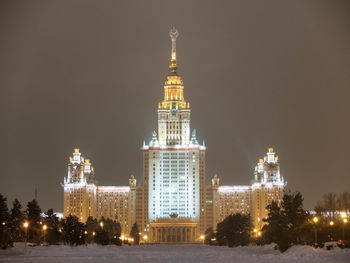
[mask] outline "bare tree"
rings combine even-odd
[[[327,193],[322,196],[322,201],[317,203],[315,210],[318,213],[320,213],[329,212],[333,218],[334,216],[335,211],[337,211],[337,195],[333,193]]]
[[[337,203],[338,207],[341,211],[350,211],[350,193],[348,192],[344,192],[340,194],[339,195],[337,199]]]

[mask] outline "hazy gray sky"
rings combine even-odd
[[[350,191],[349,153],[350,141],[350,1],[251,1],[100,1],[76,0],[71,1],[1,1],[0,6],[0,153],[1,175],[0,192],[11,201],[17,196],[24,203],[34,197],[34,188],[38,188],[39,202],[43,209],[53,208],[60,212],[63,204],[63,193],[60,185],[67,171],[67,161],[74,147],[79,147],[85,157],[92,160],[99,183],[103,185],[127,185],[130,172],[141,182],[141,147],[143,140],[148,141],[157,126],[157,104],[163,97],[163,86],[168,70],[170,51],[169,29],[174,25],[180,32],[177,43],[179,71],[185,86],[185,99],[191,103],[191,128],[196,128],[200,140],[205,139],[207,147],[207,182],[217,172],[223,185],[250,184],[255,164],[271,145],[280,157],[281,171],[291,189],[301,191],[305,198],[305,207],[313,207],[323,193]]]

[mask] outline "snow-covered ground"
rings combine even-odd
[[[233,248],[198,245],[161,245],[129,246],[118,247],[116,246],[102,246],[94,245],[73,247],[65,246],[29,247],[25,250],[23,244],[19,244],[13,248],[0,251],[0,262],[33,262],[37,263],[46,262],[51,263],[64,262],[64,263],[115,262],[131,263],[138,262],[150,262],[154,263],[163,262],[189,262],[193,263],[200,262],[213,262],[217,263],[226,262],[266,262],[270,263],[281,262],[305,262],[309,263],[318,262],[326,262],[330,263],[345,262],[350,262],[350,249],[339,249],[331,251],[304,246],[296,246],[283,253],[274,250],[272,246],[256,247],[258,246]]]

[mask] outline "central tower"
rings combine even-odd
[[[170,71],[165,82],[164,89],[164,98],[158,105],[158,136],[155,130],[152,134],[152,138],[148,145],[144,144],[142,148],[143,152],[143,174],[145,186],[144,190],[145,210],[145,217],[148,216],[143,225],[147,232],[148,223],[154,222],[161,218],[177,217],[190,219],[198,224],[200,232],[204,231],[205,173],[205,153],[206,147],[198,143],[195,129],[190,136],[190,104],[184,100],[184,87],[183,82],[177,71],[177,64],[176,41],[179,34],[174,27],[169,33],[172,44],[170,66]]]
[[[183,92],[184,90],[183,82],[181,78],[177,73],[176,46],[176,40],[179,34],[177,30],[174,27],[169,33],[172,43],[171,59],[170,68],[170,73],[167,77],[164,87],[164,100],[158,104],[158,137],[159,145],[163,146],[168,145],[188,145],[190,138],[190,108],[189,103],[186,103]]]

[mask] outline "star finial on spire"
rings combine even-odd
[[[178,30],[174,27],[169,31],[169,35],[171,39],[172,43],[171,61],[170,68],[172,73],[176,73],[177,66],[176,59],[176,40],[179,35],[179,34]]]

